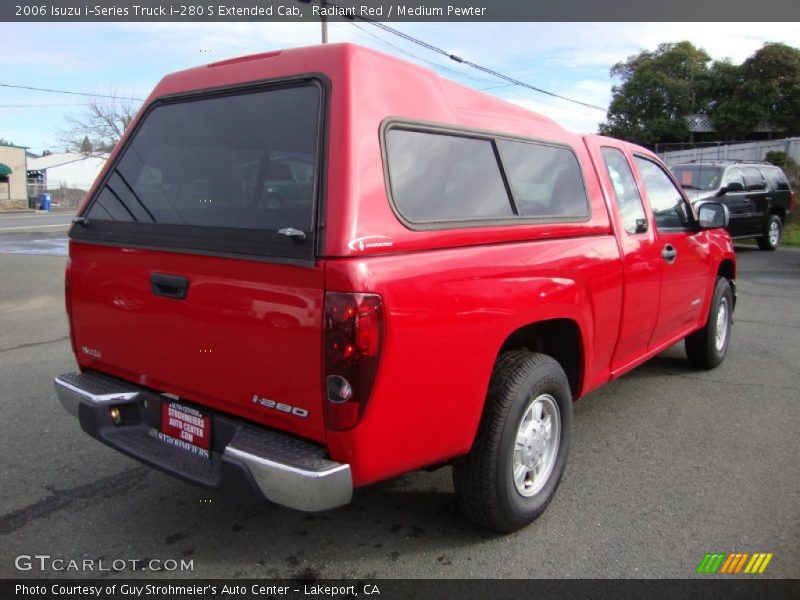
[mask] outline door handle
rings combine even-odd
[[[662,257],[669,263],[674,262],[678,254],[676,249],[672,245],[668,244],[662,249]]]
[[[189,278],[184,276],[158,273],[152,273],[150,279],[152,293],[159,296],[175,299],[185,299],[188,293],[189,282]]]
[[[277,234],[283,235],[287,237],[296,241],[301,241],[305,240],[307,236],[303,231],[290,227],[278,230]]]

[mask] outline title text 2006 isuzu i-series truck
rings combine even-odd
[[[451,463],[459,504],[471,520],[499,531],[514,531],[536,518],[551,500],[565,468],[571,435],[572,402],[685,338],[689,362],[706,369],[722,362],[729,342],[735,297],[735,260],[723,205],[711,202],[692,208],[670,173],[650,151],[615,139],[571,134],[547,118],[443,79],[424,69],[355,45],[329,45],[242,57],[168,75],[154,89],[82,205],[71,230],[65,297],[78,371],[55,378],[56,395],[89,435],[140,461],[200,485],[312,512],[349,503],[353,489],[423,467]]]

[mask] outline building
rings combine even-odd
[[[100,173],[109,155],[103,154],[87,156],[79,153],[55,153],[28,160],[27,173],[29,188],[29,196],[36,197],[40,192],[47,191],[52,195],[53,206],[70,207],[77,206]]]
[[[17,146],[5,145],[0,145],[0,210],[20,208],[27,208],[28,204],[26,186],[26,175],[27,167],[26,148]]]

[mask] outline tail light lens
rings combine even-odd
[[[65,273],[64,285],[65,299],[65,307],[68,318],[71,318],[71,279],[72,271],[71,258],[67,258],[66,262]]]
[[[67,315],[70,332],[70,341],[72,346],[73,354],[77,357],[76,347],[72,324],[72,304],[71,289],[72,269],[71,258],[68,257],[66,263],[64,285],[65,307]]]
[[[789,200],[789,209],[790,211],[794,209],[795,197],[795,193],[794,191],[790,191]]]
[[[380,296],[373,294],[328,292],[325,297],[324,330],[326,413],[328,427],[335,430],[346,430],[356,426],[370,397],[374,384],[382,351],[384,332],[384,314]]]

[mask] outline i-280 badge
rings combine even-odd
[[[308,415],[308,411],[302,408],[289,405],[265,398],[254,394],[252,400],[252,402],[260,405],[264,407],[302,418],[306,418]]]

